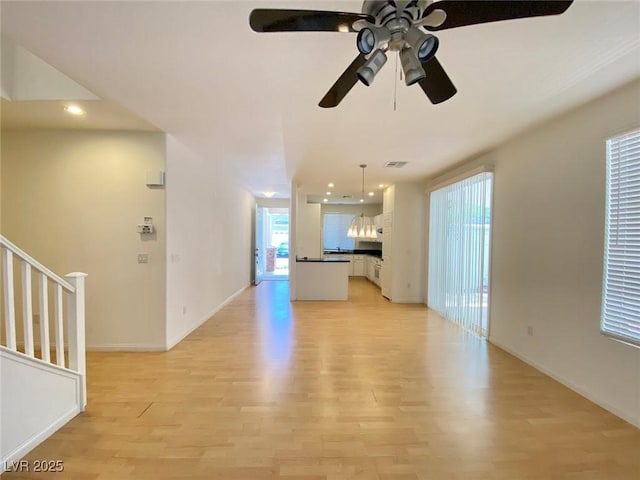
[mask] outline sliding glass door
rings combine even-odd
[[[430,197],[428,295],[428,305],[446,318],[482,336],[486,336],[488,331],[489,279],[491,216],[491,206],[493,174],[489,172],[484,172],[431,192]]]

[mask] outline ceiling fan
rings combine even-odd
[[[364,0],[361,13],[281,9],[254,9],[250,15],[250,27],[257,32],[276,32],[321,31],[351,33],[357,32],[356,45],[360,53],[342,74],[320,102],[319,107],[329,108],[337,106],[359,80],[367,86],[371,85],[376,75],[387,60],[386,52],[393,51],[399,54],[407,86],[418,83],[431,102],[436,105],[449,99],[458,92],[435,55],[439,45],[439,39],[428,32],[482,23],[538,16],[558,15],[566,11],[574,0],[413,0],[405,1],[383,0]]]

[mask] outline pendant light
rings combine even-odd
[[[361,205],[361,213],[359,217],[355,217],[350,226],[347,233],[347,237],[366,240],[375,239],[377,238],[376,228],[372,218],[364,216],[364,198],[365,194],[364,183],[364,172],[367,165],[365,164],[359,165],[362,170],[362,174]]]

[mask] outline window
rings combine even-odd
[[[353,250],[355,244],[353,238],[347,237],[347,232],[355,216],[352,214],[327,213],[323,215],[323,246],[324,250],[333,250],[337,249],[346,250]]]
[[[640,346],[640,129],[607,140],[607,183],[603,294],[601,330],[606,335]]]
[[[482,336],[486,336],[488,331],[489,271],[492,183],[493,173],[483,172],[430,193],[428,289],[428,305],[446,318]]]

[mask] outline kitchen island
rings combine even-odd
[[[341,258],[296,258],[296,300],[348,300],[349,260]]]

